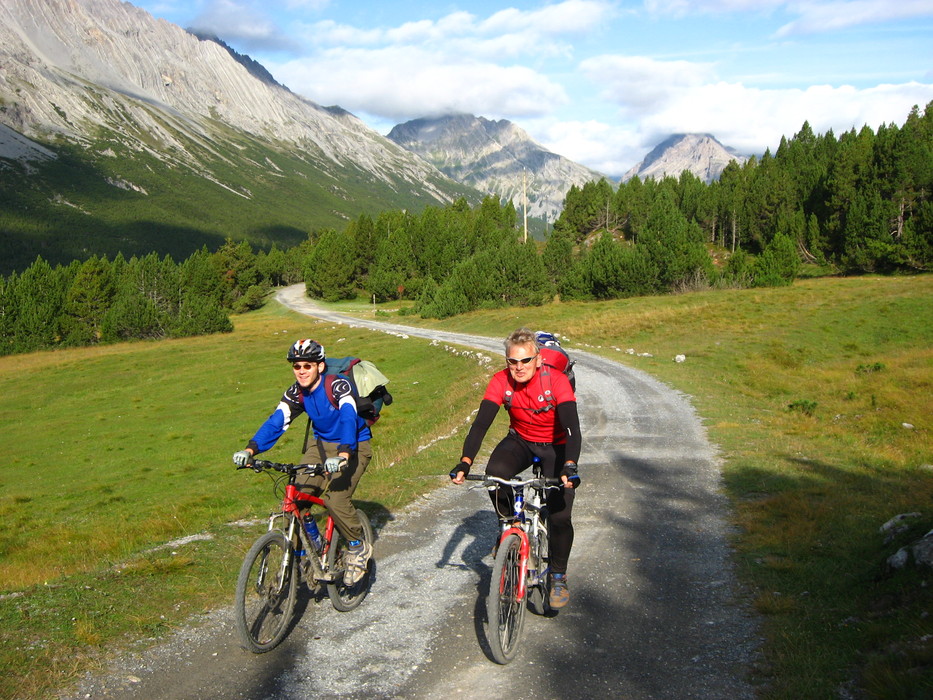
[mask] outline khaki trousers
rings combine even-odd
[[[373,456],[369,440],[358,443],[357,450],[350,458],[346,467],[335,474],[320,476],[300,475],[296,481],[300,491],[320,496],[324,502],[340,534],[349,541],[362,539],[363,531],[358,518],[357,510],[350,499]],[[303,458],[306,463],[322,463],[329,457],[337,457],[339,444],[319,441],[308,449]]]

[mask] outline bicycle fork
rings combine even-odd
[[[322,568],[320,557],[317,555],[298,517],[290,517],[287,529],[284,533],[289,543],[295,542],[296,538],[301,549],[297,550],[289,545],[288,553],[283,557],[277,585],[281,588],[285,584],[287,569],[291,565],[292,557],[296,557],[302,574],[309,585],[315,582],[330,582],[333,577]],[[269,530],[281,529],[276,527],[276,521],[284,516],[280,513],[273,513],[270,517]],[[325,547],[320,556],[327,551]],[[329,536],[326,542],[330,542]]]
[[[528,536],[525,530],[518,524],[514,524],[504,529],[500,537],[500,545],[510,536],[514,534],[520,539],[519,552],[519,559],[518,584],[516,593],[516,597],[519,602],[525,599],[527,588],[526,583],[530,550],[530,544]],[[500,595],[504,593],[505,581],[500,581]]]

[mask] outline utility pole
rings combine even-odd
[[[528,232],[527,217],[527,201],[525,169],[523,166],[523,219],[524,223],[523,228],[523,243],[527,243]]]

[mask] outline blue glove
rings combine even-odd
[[[325,460],[324,467],[325,471],[332,474],[341,470],[347,466],[348,460],[343,457],[340,456],[336,457],[330,457]]]
[[[233,456],[233,461],[236,466],[241,467],[247,467],[253,462],[253,455],[247,450],[242,450],[234,453]]]

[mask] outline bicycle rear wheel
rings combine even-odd
[[[343,612],[352,610],[359,606],[365,598],[369,591],[374,563],[370,560],[366,574],[355,584],[348,586],[344,584],[344,553],[347,547],[347,540],[340,535],[339,531],[335,529],[331,546],[327,553],[327,560],[328,570],[334,579],[327,584],[327,592],[333,606],[336,610]],[[357,513],[363,532],[363,539],[373,546],[375,538],[373,530],[368,517],[358,508]]]
[[[510,535],[500,544],[493,568],[487,600],[487,636],[493,658],[498,663],[507,665],[516,655],[524,621],[525,599],[519,598],[520,576],[520,552],[521,540],[519,535]]]
[[[285,535],[277,531],[269,531],[256,540],[245,557],[238,579],[235,598],[235,616],[236,626],[243,648],[256,653],[263,653],[277,646],[287,634],[297,596],[297,562]]]

